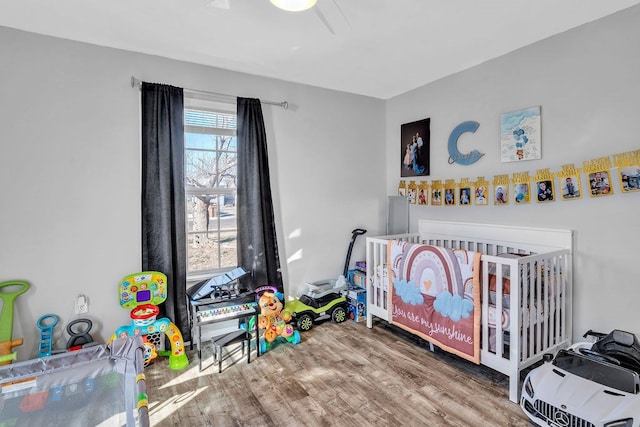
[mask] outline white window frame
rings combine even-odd
[[[189,271],[189,236],[195,234],[202,233],[201,231],[188,231],[188,219],[185,225],[185,240],[188,244],[185,248],[185,255],[187,258],[187,279],[188,283],[193,283],[223,273],[232,269],[237,266],[221,267],[222,261],[222,251],[218,250],[217,259],[215,263],[218,267],[213,269],[193,271]],[[185,110],[191,110],[208,111],[216,113],[237,115],[234,105],[190,97],[185,92],[184,105]],[[237,188],[202,188],[196,189],[192,188],[188,188],[185,181],[185,203],[188,203],[190,196],[201,194],[213,194],[221,196],[230,194],[237,200]],[[236,129],[230,129],[217,128],[187,125],[185,119],[184,129],[186,142],[186,133],[194,133],[214,135],[236,136]],[[217,215],[217,224],[213,229],[209,226],[208,234],[216,233],[218,241],[220,241],[221,230],[220,215]],[[185,143],[185,163],[187,156],[187,151],[214,151],[216,150],[187,148]],[[187,218],[188,206],[185,205],[185,218]],[[237,239],[237,216],[235,230]]]

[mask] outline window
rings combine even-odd
[[[203,106],[202,102],[185,98],[184,122],[185,126],[185,177],[187,252],[187,278],[194,278],[227,270],[237,265],[236,179],[237,175],[237,145],[236,131],[237,117],[235,111],[229,111],[230,106],[219,107]]]

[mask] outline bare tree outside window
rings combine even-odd
[[[237,228],[235,200],[236,194],[237,156],[236,117],[234,113],[186,109],[185,114],[185,185],[187,217],[187,255],[188,273],[192,275],[210,273],[237,266]]]

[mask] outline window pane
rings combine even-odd
[[[237,160],[237,153],[233,151],[225,151],[219,150],[215,151],[191,149],[185,149],[185,180],[188,187],[201,188],[214,188],[218,187],[227,188],[236,188]],[[230,148],[232,141],[235,145],[235,138],[225,137],[219,136],[215,138],[219,147]]]
[[[224,231],[219,233],[219,238],[217,232],[188,234],[187,260],[190,273],[216,270],[222,268],[229,268],[237,266],[237,231],[235,230]]]
[[[237,267],[237,231],[235,229],[228,231],[224,231],[220,233],[221,268]]]
[[[218,270],[237,267],[237,228],[235,198],[237,167],[236,115],[226,112],[186,109],[185,114],[185,183],[187,222],[186,226],[187,246],[188,275],[203,273],[214,273]]]
[[[216,150],[216,135],[207,134],[199,133],[192,133],[188,132],[190,133],[185,133],[185,147],[188,149],[203,149]]]
[[[187,241],[187,257],[188,269],[190,273],[202,271],[211,271],[219,268],[219,246],[214,238],[209,238],[206,232],[203,234],[189,234]]]
[[[199,110],[185,109],[184,120],[186,126],[196,126],[205,128],[236,129],[237,120],[235,114],[200,110]]]

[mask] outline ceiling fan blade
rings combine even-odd
[[[349,21],[343,11],[338,4],[339,3],[335,0],[332,0],[334,4],[342,16],[349,27],[351,28],[351,25]]]
[[[319,18],[327,28],[331,34],[335,35],[335,32],[324,15],[319,8],[319,7],[315,6],[314,9],[316,13]]]

